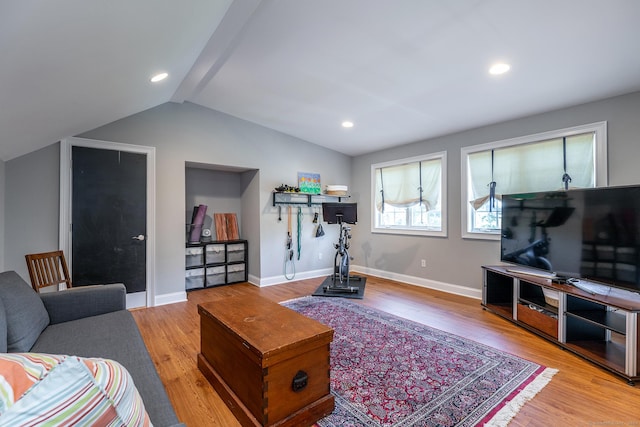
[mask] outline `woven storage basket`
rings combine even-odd
[[[545,301],[547,304],[557,308],[559,304],[559,295],[558,291],[543,288],[543,292]]]

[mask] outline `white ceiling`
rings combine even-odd
[[[0,0],[0,159],[7,160],[168,101],[196,103],[350,155],[356,155],[492,123],[640,90],[640,0],[233,0],[120,0],[98,1],[74,0]],[[488,66],[499,60],[512,64],[510,73],[497,77],[488,75]],[[149,84],[150,75],[166,70],[171,76],[161,84]],[[346,118],[356,123],[352,129],[340,128]]]

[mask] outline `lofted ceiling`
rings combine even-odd
[[[251,0],[120,0],[98,1],[74,0],[0,0],[0,159],[7,160],[169,101],[196,103],[352,156],[497,122],[640,90],[640,24],[640,1],[636,0]],[[511,64],[511,71],[498,77],[488,74],[488,67],[499,60]],[[148,79],[160,70],[170,73],[168,79],[152,85]],[[345,119],[355,123],[349,130],[340,126]]]

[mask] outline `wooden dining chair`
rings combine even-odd
[[[58,250],[56,251],[25,255],[32,286],[36,292],[40,292],[40,288],[56,285],[56,289],[61,289],[60,284],[65,284],[67,288],[71,288],[72,284],[63,251]]]

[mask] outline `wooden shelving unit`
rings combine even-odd
[[[640,348],[638,314],[640,310],[640,298],[636,293],[618,290],[614,296],[589,293],[571,285],[558,283],[551,280],[530,275],[511,272],[504,266],[483,266],[483,294],[482,303],[485,308],[497,314],[626,379],[631,386],[640,378]],[[545,298],[545,290],[557,294],[557,304],[549,304],[549,300]]]

